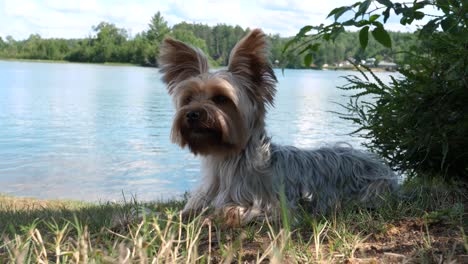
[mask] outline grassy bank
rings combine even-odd
[[[369,210],[346,208],[329,215],[313,217],[305,213],[294,219],[289,219],[288,224],[266,222],[253,224],[241,229],[227,229],[216,220],[209,221],[201,216],[188,223],[181,222],[178,212],[183,205],[181,201],[141,204],[133,200],[118,204],[109,203],[99,204],[65,201],[50,201],[0,196],[0,263],[14,262],[21,263],[73,262],[80,263],[118,263],[183,262],[220,263],[242,262],[305,263],[323,262],[343,263],[414,262],[418,263],[445,262],[462,263],[468,261],[467,216],[468,195],[465,186],[456,187],[433,183],[426,185],[413,183],[404,185],[404,199],[389,199],[380,208]],[[154,212],[144,216],[134,217],[143,206]]]

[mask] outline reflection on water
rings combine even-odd
[[[56,64],[0,61],[0,193],[45,198],[60,198],[90,200],[122,200],[122,192],[127,196],[134,195],[141,200],[163,199],[180,196],[195,185],[200,176],[198,160],[186,150],[182,150],[170,143],[169,136],[172,119],[174,112],[171,101],[156,69],[136,67],[119,67],[83,64]],[[349,122],[340,119],[329,111],[341,111],[334,102],[344,103],[349,99],[340,96],[346,92],[334,88],[345,81],[339,77],[347,72],[287,70],[283,76],[280,70],[276,72],[279,80],[278,91],[274,109],[270,109],[267,119],[267,128],[275,142],[311,148],[328,142],[347,141],[358,147],[360,140],[346,135],[353,130]],[[380,74],[386,79],[388,74]]]

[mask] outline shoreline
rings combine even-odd
[[[106,62],[102,63],[96,62],[79,62],[63,60],[52,60],[34,59],[30,59],[10,58],[0,58],[0,61],[15,62],[24,62],[41,63],[62,64],[88,64],[93,65],[114,66],[127,66],[144,67],[149,67],[136,64],[129,63],[111,62]]]
[[[18,196],[10,194],[0,193],[0,208],[5,207],[13,206],[17,209],[23,209],[24,207],[31,208],[38,207],[38,208],[61,207],[83,207],[98,204],[98,203],[81,200],[61,199],[45,199],[32,197],[22,196]]]
[[[0,61],[15,62],[25,62],[40,63],[63,64],[88,64],[92,65],[113,66],[130,66],[148,68],[153,68],[157,69],[159,67],[152,66],[148,66],[136,64],[129,63],[115,62],[106,62],[102,63],[98,62],[79,62],[63,60],[55,60],[33,59],[9,58],[1,58],[0,56]],[[326,68],[285,68],[285,70],[303,70],[324,71],[359,71],[353,67],[328,67]],[[369,68],[374,72],[383,72],[394,73],[399,71],[397,70],[388,70],[376,67]],[[210,67],[213,69],[220,69],[228,67],[226,66],[220,66],[216,67]],[[281,67],[273,67],[273,69],[277,69],[281,70]]]

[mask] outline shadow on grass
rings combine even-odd
[[[109,263],[146,262],[158,261],[164,263],[221,262],[246,261],[255,263],[264,261],[281,263],[290,262],[306,263],[315,262],[335,263],[355,259],[371,259],[384,262],[391,262],[396,258],[401,261],[429,262],[442,259],[448,262],[455,260],[460,262],[468,249],[468,241],[466,236],[468,195],[466,186],[447,186],[438,182],[425,183],[411,181],[403,184],[400,195],[388,197],[382,205],[371,210],[353,207],[341,208],[327,215],[311,215],[305,211],[283,218],[280,223],[265,222],[252,224],[238,229],[225,229],[221,223],[207,221],[200,215],[188,223],[182,221],[178,213],[185,201],[175,201],[140,203],[133,199],[119,203],[90,203],[67,201],[52,201],[0,196],[0,263],[7,262],[33,263],[52,261],[86,263],[90,261]],[[166,214],[160,215],[151,213],[135,221],[135,213],[143,208]]]
[[[92,203],[76,201],[46,200],[41,200],[30,198],[4,196],[0,195],[0,235],[9,235],[22,234],[33,224],[40,229],[47,228],[48,223],[53,223],[62,226],[68,223],[78,222],[82,225],[87,227],[90,232],[98,232],[105,228],[111,228],[116,226],[116,221],[125,222],[130,222],[131,218],[135,216],[135,212],[141,211],[142,208],[146,208],[153,212],[163,212],[169,209],[175,211],[180,210],[185,202],[176,200],[161,202],[139,202],[132,198],[129,201],[124,198],[122,203],[107,202],[99,203]]]

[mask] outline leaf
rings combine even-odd
[[[433,33],[437,28],[438,27],[438,23],[435,22],[439,19],[434,19],[430,21],[425,25],[423,26],[420,32],[421,37],[422,36],[425,35],[429,35]]]
[[[343,7],[345,8],[336,13],[334,17],[335,19],[335,21],[339,19],[338,18],[346,12],[352,8],[349,7]]]
[[[413,11],[417,11],[416,10],[424,8],[427,3],[424,1],[422,2],[418,2],[414,3],[412,7]]]
[[[383,12],[384,18],[384,22],[385,24],[388,19],[390,15],[390,12],[391,8],[389,7]]]
[[[448,17],[441,21],[441,23],[440,23],[443,30],[445,32],[449,31],[450,29],[456,25],[456,21],[453,18],[453,17],[448,16]]]
[[[339,8],[334,8],[327,16],[326,18],[330,18],[329,17],[334,15],[335,14],[344,7],[337,7]]]
[[[389,48],[393,47],[392,46],[390,35],[388,33],[383,27],[376,27],[372,32],[373,37],[380,43],[386,47]]]
[[[371,0],[367,0],[365,1],[359,6],[359,10],[358,13],[364,14],[367,10],[369,7],[371,3]]]
[[[342,25],[345,26],[349,26],[356,25],[356,23],[354,19],[349,19],[351,20],[348,20],[344,22],[342,22]]]
[[[302,50],[297,54],[300,55],[306,52],[307,51],[317,51],[320,45],[320,43],[313,43],[315,44],[310,44],[308,45]]]
[[[320,43],[314,43],[310,48],[311,51],[313,51],[317,52],[320,46]]]
[[[312,62],[312,55],[313,54],[309,53],[304,57],[304,63],[305,67],[310,67],[310,66]]]
[[[363,16],[369,7],[371,2],[370,0],[367,0],[363,2],[359,5],[359,8],[357,12],[355,14],[354,19],[358,18],[359,16]]]
[[[363,26],[371,24],[370,21],[366,20],[361,20],[355,24],[357,25],[355,26],[359,27],[363,27]]]
[[[393,3],[389,0],[377,0],[377,2],[387,7],[389,7],[389,8],[393,6]]]
[[[372,22],[379,18],[381,16],[377,14],[373,14],[375,15],[370,16],[369,21]]]
[[[331,41],[335,41],[336,39],[340,34],[345,32],[345,30],[343,26],[342,25],[338,25],[340,26],[335,27],[331,30],[330,37],[333,40]]]
[[[364,51],[366,49],[368,42],[368,36],[369,26],[366,26],[362,28],[359,33],[359,39],[361,47]]]
[[[450,12],[450,8],[449,1],[447,0],[436,0],[436,6],[442,10],[445,14],[449,14]]]
[[[347,11],[351,9],[350,7],[346,6],[341,6],[343,7],[339,7],[334,9],[328,14],[327,18],[328,18],[333,15],[334,15],[335,21],[343,14]]]
[[[401,3],[395,3],[394,7],[393,7],[395,14],[399,15],[400,14],[402,13],[402,8],[403,10]]]
[[[355,3],[350,7],[354,8],[360,5],[362,2],[357,2]]]
[[[289,40],[284,46],[282,53],[284,54],[291,44],[295,43],[297,41],[296,38],[292,38],[294,39]]]
[[[313,26],[309,25],[302,27],[299,32],[296,36],[296,37],[301,36],[305,36],[305,34],[314,28]]]
[[[425,14],[423,12],[417,11],[414,13],[414,18],[417,20],[422,20],[420,19],[424,18]]]

